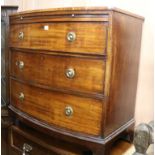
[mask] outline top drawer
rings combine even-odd
[[[107,28],[104,24],[103,22],[71,22],[67,22],[63,23],[57,22],[59,23],[48,23],[26,24],[20,24],[12,25],[10,31],[10,46],[13,47],[20,48],[35,49],[40,50],[44,49],[45,50],[56,51],[65,52],[82,53],[97,54],[101,54],[101,55],[105,53],[106,45],[106,34]]]

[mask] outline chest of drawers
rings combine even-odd
[[[41,130],[53,135],[57,135],[60,139],[64,139],[87,147],[92,150],[94,154],[101,154],[105,152],[105,146],[113,139],[134,124],[134,113],[139,61],[140,47],[143,18],[139,16],[117,9],[110,9],[104,7],[100,8],[75,8],[55,9],[31,11],[18,13],[10,16],[10,40],[9,44],[10,48],[10,103],[9,107],[14,113],[17,118],[26,123]]]

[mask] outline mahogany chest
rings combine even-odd
[[[14,14],[10,16],[10,38],[9,42],[10,52],[10,103],[9,108],[14,114],[15,118],[27,124],[32,127],[49,134],[55,136],[59,139],[63,139],[69,142],[77,143],[90,149],[94,154],[101,155],[106,152],[105,146],[111,141],[134,124],[134,113],[139,61],[143,18],[139,16],[114,8],[112,9],[105,7],[100,8],[68,8],[41,10],[22,12]]]

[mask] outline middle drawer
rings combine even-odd
[[[15,77],[19,79],[24,80],[28,82],[42,85],[57,89],[66,90],[76,91],[79,92],[88,93],[103,94],[104,85],[105,63],[103,59],[90,58],[82,57],[78,57],[57,55],[39,54],[27,52],[12,51],[11,54],[11,76]]]

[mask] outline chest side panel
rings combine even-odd
[[[113,13],[112,24],[112,67],[110,85],[110,90],[108,98],[108,102],[106,110],[106,122],[105,127],[106,125],[105,134],[106,136],[110,133],[131,121],[131,119],[133,123],[135,108],[135,103],[137,84],[138,76],[138,72],[140,52],[141,40],[142,26],[143,20],[135,17],[120,13],[116,12]]]

